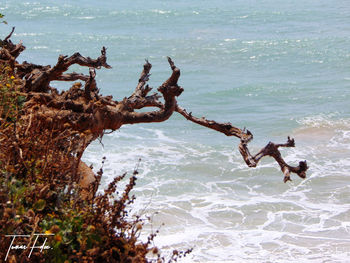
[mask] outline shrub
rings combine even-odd
[[[161,262],[165,260],[160,254],[158,249],[152,246],[154,234],[150,235],[147,242],[141,242],[139,238],[144,222],[140,217],[130,218],[128,214],[129,207],[136,198],[130,194],[135,185],[137,172],[134,171],[122,193],[117,198],[115,194],[119,181],[125,180],[126,174],[116,177],[101,194],[97,192],[103,172],[102,167],[95,177],[95,182],[89,189],[90,197],[84,200],[80,195],[82,190],[77,182],[79,158],[70,146],[75,139],[80,138],[85,134],[77,134],[69,127],[59,131],[55,130],[54,125],[42,125],[41,120],[37,119],[27,112],[23,113],[23,106],[28,94],[22,91],[23,83],[16,76],[13,68],[7,64],[0,64],[0,222],[1,226],[0,235],[0,259],[5,259],[12,240],[8,235],[29,235],[29,237],[16,237],[14,244],[28,245],[27,249],[10,250],[7,260],[11,262],[146,262],[157,261]],[[43,244],[47,237],[46,246],[51,249],[45,251],[34,249],[31,253],[31,246]],[[187,253],[174,251],[173,255],[170,260],[176,260]],[[147,259],[147,254],[153,254],[152,259]],[[35,236],[36,232],[46,236]]]

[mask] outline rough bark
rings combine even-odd
[[[295,147],[294,140],[289,138],[286,144],[277,144],[270,142],[259,152],[255,155],[251,155],[248,149],[248,144],[253,138],[252,133],[248,130],[238,128],[229,123],[220,123],[210,119],[196,117],[178,105],[176,98],[183,92],[183,88],[178,85],[180,70],[169,57],[168,61],[171,69],[171,76],[162,83],[155,93],[149,95],[152,88],[147,85],[152,65],[146,60],[137,85],[132,95],[120,101],[113,100],[111,96],[103,96],[99,94],[95,79],[96,74],[95,69],[106,68],[112,68],[107,64],[106,47],[102,48],[100,56],[96,59],[85,57],[78,53],[68,56],[60,56],[54,67],[37,65],[26,62],[20,64],[15,60],[25,48],[21,43],[15,45],[9,40],[13,31],[2,41],[2,48],[0,52],[0,60],[14,65],[17,76],[22,79],[21,89],[26,98],[23,117],[38,120],[53,131],[53,136],[58,136],[62,130],[69,130],[76,140],[66,140],[64,147],[70,147],[74,156],[80,158],[86,147],[94,140],[103,135],[105,130],[118,130],[122,125],[166,121],[174,112],[178,112],[189,121],[214,130],[229,136],[240,138],[239,150],[244,160],[249,167],[256,167],[260,159],[267,155],[273,157],[280,166],[284,176],[284,182],[290,181],[290,174],[295,173],[303,179],[306,175],[307,165],[306,161],[301,161],[298,166],[294,167],[287,164],[282,157],[278,147]],[[85,82],[84,88],[80,83],[74,83],[70,89],[60,93],[54,88],[50,86],[50,81],[75,81],[78,80]],[[65,73],[73,63],[89,68],[89,76],[78,73]],[[147,107],[155,107],[159,110],[143,112],[135,111]]]
[[[21,52],[25,50],[25,48],[21,42],[17,44],[12,43],[10,39],[15,29],[15,27],[13,27],[10,33],[5,39],[0,42],[0,46],[3,48],[0,51],[0,62],[5,62],[9,63],[12,67],[13,68],[17,57],[19,56]]]

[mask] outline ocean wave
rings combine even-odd
[[[173,12],[168,10],[153,9],[152,8],[151,12],[159,14],[169,14]]]
[[[340,113],[330,113],[328,114],[321,114],[304,117],[304,118],[297,120],[298,123],[304,126],[309,127],[318,127],[316,128],[329,127],[338,128],[338,127],[342,128],[345,127],[349,129],[350,129],[350,119],[347,119],[343,118],[337,119],[338,114]]]
[[[34,33],[25,32],[21,33],[14,33],[14,36],[20,36],[18,37],[27,36],[42,36],[46,34],[42,33]]]
[[[78,16],[77,19],[82,20],[91,20],[97,18],[94,16]]]
[[[132,171],[138,159],[141,158],[139,179],[134,192],[137,197],[133,212],[152,215],[152,222],[146,225],[144,234],[164,224],[155,243],[166,253],[170,253],[172,249],[187,249],[195,244],[193,254],[183,262],[233,262],[238,260],[242,262],[267,261],[280,262],[297,261],[342,260],[348,252],[346,244],[349,242],[350,220],[346,215],[350,213],[350,203],[349,187],[346,187],[350,168],[349,152],[346,143],[349,138],[350,123],[346,118],[336,119],[337,115],[317,115],[298,120],[301,126],[294,133],[298,145],[294,148],[282,149],[282,153],[288,163],[297,165],[298,161],[307,159],[309,168],[305,181],[292,175],[293,183],[283,184],[280,169],[273,159],[264,158],[257,168],[251,169],[245,165],[237,149],[233,151],[227,147],[219,148],[202,144],[189,142],[184,138],[180,140],[159,129],[141,127],[135,134],[127,128],[106,136],[105,147],[102,151],[97,149],[89,148],[84,158],[96,162],[96,153],[108,155],[105,165],[106,176],[116,170],[118,175],[122,171]],[[320,148],[320,139],[314,140],[316,133],[320,137],[326,131],[329,135]],[[334,140],[343,151],[334,156]],[[300,139],[306,135],[307,140]]]
[[[294,133],[297,137],[305,142],[305,141],[309,141],[311,145],[313,143],[311,142],[318,143],[321,141],[326,145],[325,150],[329,149],[336,150],[333,148],[337,148],[346,150],[350,149],[350,118],[337,118],[338,114],[334,113],[332,114],[321,114],[305,117],[296,121],[301,125]]]

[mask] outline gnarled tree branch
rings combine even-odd
[[[180,95],[183,91],[182,87],[178,86],[177,82],[180,76],[180,71],[174,64],[170,58],[167,58],[172,70],[172,75],[157,89],[163,95],[165,102],[164,106],[158,111],[146,112],[138,113],[140,112],[127,111],[124,113],[123,120],[123,124],[147,123],[148,122],[161,122],[167,120],[171,116],[175,109],[176,105],[176,97]],[[147,60],[143,72],[142,71],[139,83],[134,93],[130,98],[134,100],[134,96],[137,97],[137,96],[142,97],[146,100],[148,100],[143,96],[147,94],[150,89],[146,87],[147,90],[143,89],[143,87],[148,79],[148,76],[151,65]],[[133,105],[140,107],[137,103],[133,103]],[[126,103],[130,106],[127,99]]]
[[[212,120],[208,120],[204,117],[200,118],[194,117],[191,113],[187,113],[187,111],[176,105],[176,111],[185,117],[186,119],[191,121],[202,126],[204,126],[217,131],[223,133],[228,136],[234,136],[240,138],[239,150],[244,160],[249,167],[256,167],[259,161],[265,156],[270,156],[274,158],[279,165],[284,175],[284,182],[290,181],[290,173],[296,173],[299,177],[304,178],[306,177],[306,172],[308,168],[306,161],[300,161],[298,166],[294,167],[287,164],[282,157],[280,151],[277,149],[280,147],[295,147],[295,141],[289,137],[287,143],[283,144],[275,144],[270,142],[254,156],[251,155],[248,148],[248,144],[253,138],[253,134],[249,130],[245,131],[235,127],[230,123],[219,123]]]
[[[102,67],[111,68],[107,63],[106,53],[106,49],[104,46],[101,51],[101,56],[96,59],[92,59],[89,57],[83,57],[78,52],[69,57],[65,56],[59,56],[58,61],[54,67],[46,70],[42,70],[33,75],[27,82],[30,81],[27,85],[28,88],[33,91],[41,91],[46,92],[49,88],[49,82],[56,80],[64,80],[64,77],[67,77],[68,81],[75,77],[82,76],[75,74],[67,74],[63,75],[64,71],[65,73],[71,65],[75,64],[92,68],[96,68],[98,69]]]
[[[284,182],[290,181],[290,173],[296,173],[299,177],[304,178],[306,177],[306,171],[308,168],[306,161],[300,161],[298,166],[294,167],[287,164],[282,157],[280,151],[277,149],[280,147],[295,147],[294,139],[288,138],[287,143],[283,144],[277,144],[270,142],[254,156],[251,155],[248,149],[246,140],[245,142],[243,139],[239,145],[239,149],[242,156],[246,163],[250,167],[256,167],[261,158],[265,156],[270,156],[274,158],[279,165],[284,175]]]
[[[126,124],[161,122],[166,120],[176,111],[188,120],[197,124],[211,129],[229,136],[240,138],[239,150],[244,160],[249,167],[256,167],[261,158],[269,155],[277,161],[284,175],[284,182],[290,181],[290,174],[295,173],[302,178],[305,178],[308,167],[306,161],[301,161],[298,166],[290,166],[284,160],[279,150],[280,147],[295,147],[294,139],[289,138],[286,144],[277,144],[270,142],[260,151],[255,155],[251,155],[248,148],[248,144],[253,138],[252,133],[248,130],[238,128],[229,123],[222,123],[194,116],[178,105],[176,98],[183,92],[183,88],[177,84],[180,77],[180,69],[176,67],[172,59],[168,57],[168,61],[172,72],[169,78],[158,88],[156,93],[148,95],[152,88],[147,85],[152,65],[146,60],[137,85],[132,95],[120,101],[114,101],[111,96],[99,96],[95,78],[96,74],[95,70],[102,67],[111,68],[107,63],[106,48],[102,47],[101,54],[96,60],[76,53],[71,56],[59,56],[58,61],[54,67],[37,65],[24,62],[20,64],[15,64],[15,59],[24,49],[22,43],[15,45],[9,40],[13,31],[1,42],[3,47],[0,52],[0,60],[6,61],[15,65],[17,77],[24,80],[23,90],[27,98],[24,111],[28,113],[31,119],[38,118],[40,122],[48,125],[59,136],[61,130],[70,130],[74,140],[68,139],[66,143],[72,149],[76,149],[75,156],[80,156],[87,146],[107,129],[115,130]],[[84,88],[80,83],[75,83],[70,89],[59,94],[57,90],[49,86],[51,81],[75,81],[80,80],[85,82]],[[65,73],[73,63],[89,68],[89,76],[78,73]],[[159,109],[147,112],[138,112],[134,111],[146,107],[155,107]],[[72,145],[73,140],[77,145]],[[163,97],[164,102],[160,101]]]
[[[5,39],[1,41],[0,46],[2,48],[0,51],[0,61],[5,61],[10,64],[12,68],[13,68],[16,62],[16,58],[20,55],[21,52],[25,50],[25,48],[21,42],[15,45],[10,39],[13,33],[14,33],[15,27],[13,27],[10,33]]]
[[[213,120],[207,120],[206,118],[202,117],[203,118],[198,118],[192,115],[192,112],[188,113],[187,112],[186,110],[177,105],[175,110],[187,119],[195,123],[200,125],[217,131],[223,133],[228,136],[234,136],[238,138],[243,139],[242,138],[248,141],[252,139],[253,138],[252,134],[248,131],[246,133],[240,129],[235,127],[230,123],[219,123]]]

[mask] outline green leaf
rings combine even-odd
[[[33,206],[34,209],[38,211],[42,211],[45,207],[46,205],[46,201],[42,199],[39,199]]]
[[[22,106],[26,100],[26,97],[24,96],[18,96],[17,99],[19,106]]]

